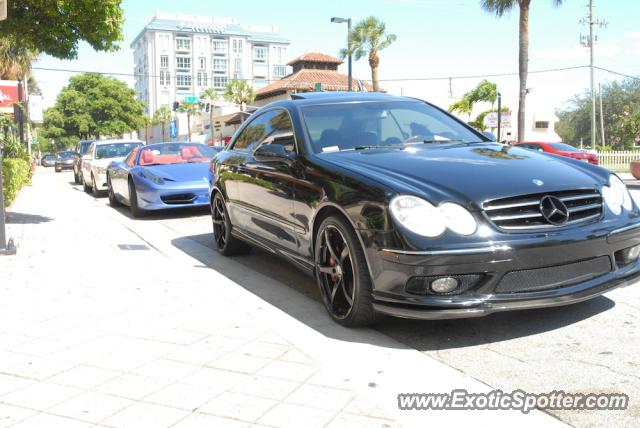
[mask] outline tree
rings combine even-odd
[[[356,61],[368,55],[369,64],[371,69],[373,90],[379,92],[378,71],[380,60],[378,52],[390,46],[397,39],[396,35],[392,34],[386,34],[386,27],[384,23],[373,16],[371,16],[357,23],[348,35],[350,49],[345,49],[341,50],[340,54],[343,59],[350,54],[354,55]]]
[[[37,58],[37,52],[32,50],[17,47],[7,38],[0,37],[0,78],[3,80],[16,80],[20,78],[22,79],[29,76],[31,72],[31,62]]]
[[[188,137],[188,141],[191,141],[191,117],[199,113],[199,108],[198,104],[194,103],[182,103],[180,106],[178,111],[187,114]]]
[[[166,141],[165,137],[165,133],[166,127],[172,119],[172,112],[168,106],[162,106],[154,112],[154,119],[156,123],[161,125],[162,142]]]
[[[200,97],[210,102],[209,116],[210,122],[211,140],[211,144],[213,144],[214,138],[214,131],[213,118],[215,101],[217,100],[219,96],[218,92],[215,88],[211,87],[206,89],[201,93]]]
[[[120,136],[124,133],[139,129],[143,124],[144,116],[144,104],[135,99],[133,90],[129,88],[125,82],[112,77],[107,77],[94,73],[86,73],[71,77],[69,84],[61,90],[56,99],[54,106],[46,110],[44,117],[43,137],[53,139],[68,147],[79,139],[96,139],[100,137]]]
[[[625,116],[624,111],[629,112],[633,117],[633,112],[640,109],[640,80],[627,79],[604,84],[601,89],[603,102],[603,119],[607,141],[621,146],[625,138],[623,130],[624,126],[618,126]],[[591,96],[589,90],[573,97],[566,103],[567,107],[556,112],[559,121],[554,128],[564,142],[578,146],[581,140],[587,146],[593,146],[591,139]],[[628,146],[633,141],[626,141]]]
[[[97,51],[114,51],[118,49],[118,43],[123,39],[122,26],[124,18],[120,0],[80,1],[58,0],[22,0],[18,1],[9,1],[7,5],[7,19],[0,22],[0,35],[19,52],[43,52],[61,59],[77,59],[78,45],[79,41],[85,41]]]
[[[254,90],[246,80],[233,79],[228,83],[224,89],[223,96],[226,101],[239,105],[242,112],[244,110],[245,105],[254,102],[256,94]]]
[[[525,109],[527,89],[528,67],[529,23],[529,12],[531,0],[481,0],[481,6],[485,11],[496,14],[496,16],[500,17],[509,12],[518,4],[520,14],[519,19],[519,83],[518,130],[517,134],[518,141],[523,141],[525,130]],[[561,5],[563,0],[552,0],[553,4],[557,6]]]
[[[477,129],[485,130],[484,119],[488,113],[494,111],[493,106],[497,99],[497,85],[486,80],[482,80],[475,88],[465,93],[462,98],[449,106],[449,112],[457,112],[467,114],[470,120],[474,105],[479,102],[489,102],[492,106],[491,110],[483,112],[476,117],[475,121],[468,123]],[[502,111],[509,111],[503,108]]]

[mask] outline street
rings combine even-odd
[[[55,426],[54,418],[69,417],[64,423],[99,424],[106,426],[224,426],[248,426],[249,422],[271,426],[295,426],[299,415],[307,426],[394,426],[431,421],[501,425],[548,426],[560,421],[576,427],[603,426],[634,427],[640,417],[640,285],[635,284],[573,306],[498,314],[483,318],[440,321],[383,320],[375,329],[348,330],[335,325],[323,311],[314,280],[275,257],[255,249],[249,255],[227,260],[213,250],[209,210],[154,213],[134,221],[127,208],[111,209],[106,197],[98,198],[85,194],[69,172],[58,174],[39,168],[33,184],[9,211],[7,233],[19,243],[18,257],[0,259],[0,427],[26,420],[21,426]],[[563,411],[533,412],[526,417],[518,412],[396,412],[395,393],[441,391],[464,387],[535,392],[627,393],[631,400],[627,411]],[[292,369],[274,385],[262,386],[266,392],[259,398],[249,392],[242,400],[254,400],[250,407],[240,399],[243,383],[268,375],[270,364],[298,364],[299,378]],[[110,397],[107,410],[103,405],[97,414],[82,413],[83,406],[97,409],[98,393]],[[333,388],[332,399],[317,405],[322,395],[312,388]],[[216,370],[235,391],[224,389],[210,370]],[[20,393],[46,379],[49,388]],[[295,400],[287,398],[297,388],[309,388]],[[210,397],[227,394],[225,407]],[[238,379],[222,376],[223,370],[233,370]],[[253,305],[238,307],[241,296]],[[240,285],[240,292],[234,290],[227,282]],[[285,341],[279,327],[290,334]],[[261,349],[254,341],[270,344]],[[64,376],[81,365],[83,370]],[[239,348],[241,356],[228,357]],[[190,413],[200,407],[203,413]]]

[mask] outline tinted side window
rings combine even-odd
[[[266,136],[271,133],[272,129],[271,121],[280,111],[271,111],[262,114],[253,119],[241,132],[235,142],[232,149],[240,151],[252,152],[263,139]]]
[[[270,119],[270,127],[269,132],[261,145],[268,144],[275,144],[282,145],[286,151],[291,153],[296,151],[294,134],[290,117],[287,111],[280,111]]]

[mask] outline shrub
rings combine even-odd
[[[2,162],[3,186],[5,206],[9,206],[23,186],[30,183],[32,174],[30,164],[26,159],[4,158]]]

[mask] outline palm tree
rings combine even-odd
[[[255,99],[255,91],[246,80],[233,79],[228,83],[224,89],[223,96],[226,101],[239,105],[241,111],[244,111],[244,105],[252,103]]]
[[[396,41],[396,35],[392,34],[385,34],[386,28],[384,23],[372,15],[356,24],[348,36],[348,40],[350,48],[341,50],[340,54],[343,59],[350,54],[354,55],[356,61],[368,55],[369,64],[371,68],[373,89],[375,92],[379,91],[378,74],[378,68],[380,61],[378,52],[386,48]]]
[[[165,138],[165,133],[166,127],[172,119],[172,112],[168,106],[162,106],[154,112],[154,119],[156,123],[161,125],[162,141],[166,141]]]
[[[518,120],[518,141],[523,141],[525,129],[525,103],[527,91],[526,85],[528,74],[528,56],[529,34],[529,12],[531,0],[481,0],[481,7],[488,12],[495,13],[497,17],[502,17],[506,13],[510,12],[518,4],[520,14],[519,19],[519,78],[520,82],[519,95]],[[557,6],[561,5],[563,0],[552,0],[553,4]]]
[[[37,52],[22,48],[17,48],[11,39],[2,37],[0,40],[0,79],[5,80],[17,80],[19,77],[23,79],[29,76],[31,72],[31,62],[37,58]]]
[[[218,99],[219,95],[216,89],[212,87],[206,89],[201,93],[200,98],[207,100],[209,100],[210,104],[209,115],[210,122],[211,138],[211,144],[213,144],[214,138],[214,131],[213,118],[215,101]]]
[[[187,114],[188,136],[188,141],[191,142],[191,117],[199,113],[200,109],[197,103],[182,103],[179,108],[178,112],[182,112]]]

